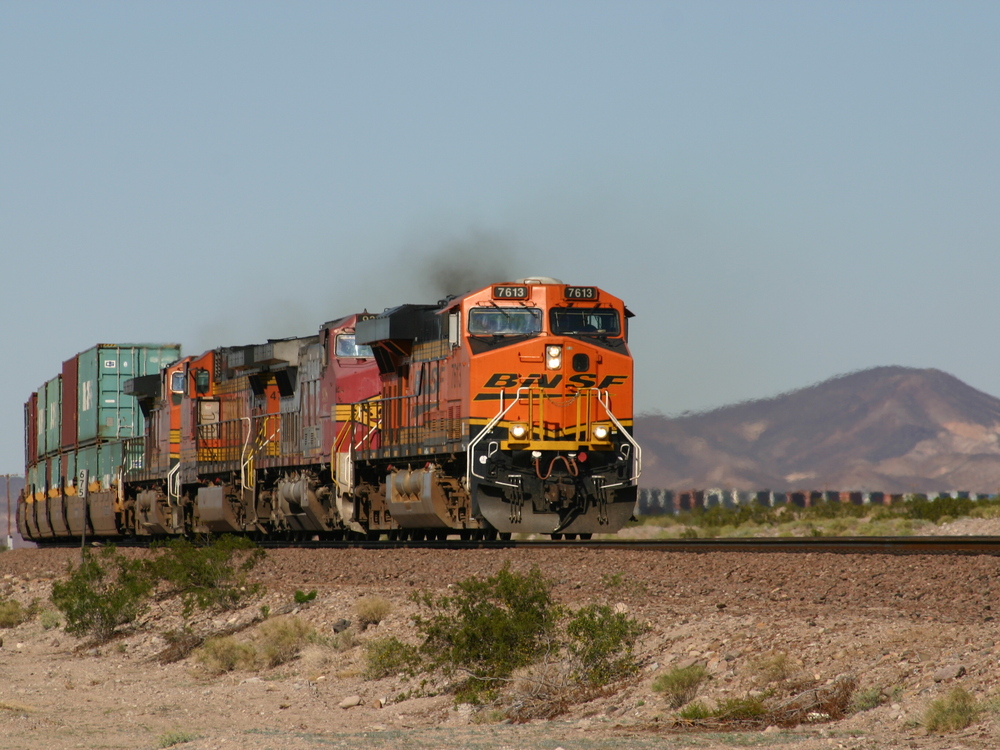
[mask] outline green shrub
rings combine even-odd
[[[317,590],[312,590],[307,593],[300,590],[296,590],[294,596],[294,601],[298,604],[304,604],[315,600],[317,594]]]
[[[924,725],[928,732],[958,731],[966,728],[977,719],[982,709],[973,696],[961,687],[956,687],[946,696],[934,701],[929,705],[924,718]]]
[[[656,692],[664,693],[670,706],[674,708],[679,708],[694,699],[700,686],[708,677],[708,672],[703,666],[697,664],[686,667],[674,669],[667,673],[659,675],[652,684],[652,689]]]
[[[421,661],[416,647],[405,643],[394,637],[369,641],[365,648],[365,666],[362,677],[367,680],[375,680],[401,673],[412,672]]]
[[[945,517],[955,518],[969,515],[977,503],[968,498],[961,498],[942,497],[934,500],[918,497],[905,504],[905,515],[909,518],[929,521],[937,523]]]
[[[691,721],[698,721],[707,719],[712,716],[712,712],[705,704],[700,701],[693,701],[678,712],[678,717]]]
[[[101,549],[97,556],[87,550],[79,567],[70,570],[68,581],[53,583],[52,601],[66,618],[65,632],[75,635],[89,635],[101,643],[110,639],[119,627],[133,622],[146,610],[153,586],[148,563],[142,560],[130,560],[112,546]]]
[[[639,670],[633,653],[635,642],[645,629],[637,622],[623,613],[613,611],[610,606],[591,604],[578,609],[567,624],[568,651],[578,665],[576,675],[580,683],[592,687],[601,687],[634,674]]]
[[[366,628],[370,625],[375,625],[381,622],[392,610],[392,606],[390,602],[382,597],[373,596],[359,598],[355,604],[355,610],[357,614],[357,621],[363,631]]]
[[[258,650],[264,662],[270,667],[278,666],[297,657],[313,631],[312,625],[297,617],[285,616],[268,620],[261,625],[258,634]]]
[[[874,709],[886,701],[886,697],[881,688],[877,687],[873,687],[865,690],[856,691],[852,696],[851,703],[849,709],[850,713],[856,713]]]
[[[47,608],[42,610],[39,615],[39,621],[44,630],[49,630],[58,627],[63,623],[56,610]]]
[[[205,546],[197,546],[185,539],[174,539],[153,547],[160,552],[152,563],[152,573],[155,578],[165,580],[171,587],[165,595],[178,595],[182,599],[184,617],[188,616],[196,609],[229,609],[238,606],[246,599],[256,596],[263,589],[260,583],[248,584],[247,575],[265,556],[265,552],[247,538],[226,535]]]
[[[757,718],[766,714],[766,708],[761,698],[748,695],[741,698],[730,698],[723,700],[711,714],[713,718],[725,721],[737,721]]]
[[[205,668],[216,674],[229,672],[239,669],[255,669],[258,663],[258,653],[252,644],[239,641],[230,635],[207,640],[196,653],[196,658]]]
[[[198,735],[188,732],[181,731],[177,732],[170,732],[158,738],[158,746],[161,748],[166,748],[193,741],[198,739]]]
[[[484,580],[470,578],[458,583],[456,595],[434,598],[427,593],[414,597],[429,613],[413,617],[417,627],[424,639],[419,650],[429,658],[431,668],[440,667],[447,673],[461,672],[469,676],[458,693],[460,698],[475,702],[483,691],[488,695],[495,694],[498,684],[515,670],[536,661],[552,645],[555,627],[561,611],[551,599],[550,584],[536,567],[526,574],[511,572],[506,565],[496,574]]]

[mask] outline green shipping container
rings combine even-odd
[[[109,345],[101,344],[78,355],[78,439],[81,444],[98,440],[117,440],[143,435],[144,419],[135,398],[123,393],[124,382],[132,378],[157,373],[160,369],[180,358],[180,346],[176,344]]]
[[[62,486],[61,475],[61,455],[56,455],[49,461],[48,480],[48,486],[50,489],[55,488],[59,488]]]
[[[104,443],[100,447],[98,463],[99,478],[102,490],[110,489],[112,483],[117,477],[118,472],[123,462],[123,442]]]
[[[60,375],[46,383],[45,388],[46,395],[45,402],[46,406],[45,423],[45,454],[53,454],[59,450],[61,442],[61,399],[62,395]]]
[[[79,449],[76,454],[75,463],[77,476],[80,471],[86,469],[91,482],[100,480],[98,453],[98,446],[93,445]]]

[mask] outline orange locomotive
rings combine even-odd
[[[352,476],[341,476],[341,493],[352,519],[371,531],[399,531],[411,537],[524,532],[586,538],[596,532],[616,532],[633,515],[641,460],[640,448],[632,436],[633,398],[633,364],[627,342],[627,320],[632,316],[621,300],[596,287],[567,285],[551,278],[531,278],[492,286],[432,305],[403,305],[357,324],[357,343],[371,345],[383,383],[377,409],[368,404],[352,414],[365,436],[344,460]]]

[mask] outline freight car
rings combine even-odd
[[[26,460],[29,481],[17,507],[20,533],[37,541],[87,534],[103,537],[235,532],[264,536],[432,538],[505,536],[517,532],[573,537],[617,530],[632,516],[642,455],[632,435],[632,361],[627,342],[628,311],[621,300],[596,287],[571,286],[547,277],[494,285],[431,305],[403,305],[378,314],[352,315],[324,324],[315,336],[270,341],[262,345],[221,348],[181,359],[179,347],[141,347],[140,351],[156,351],[162,367],[144,367],[117,383],[116,404],[134,415],[130,429],[50,443],[43,439],[41,404],[57,403],[67,414],[82,405],[83,375],[64,370],[62,399],[49,395],[50,382],[26,403]],[[80,462],[79,455],[92,449],[108,457],[102,465]]]

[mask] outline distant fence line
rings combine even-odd
[[[640,515],[669,515],[697,510],[703,510],[718,506],[733,508],[754,504],[769,507],[792,505],[803,508],[823,503],[848,503],[858,505],[888,505],[909,500],[934,500],[939,498],[981,500],[997,498],[996,494],[957,491],[936,493],[896,493],[856,491],[781,491],[763,490],[753,491],[713,489],[680,491],[655,488],[640,488],[637,510]]]

